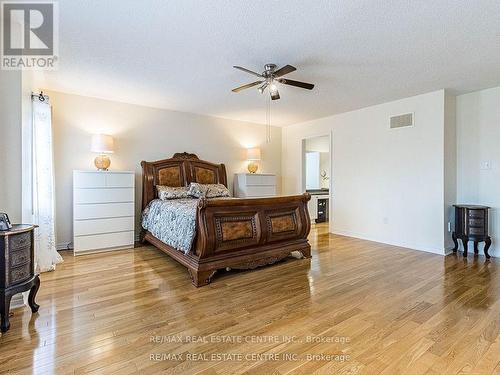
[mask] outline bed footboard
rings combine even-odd
[[[217,269],[228,267],[240,269],[249,269],[276,262],[286,257],[293,251],[299,251],[307,258],[311,258],[311,249],[307,239],[310,229],[310,220],[307,208],[307,202],[311,199],[310,194],[306,193],[302,195],[255,199],[203,199],[199,201],[197,219],[197,236],[192,255],[198,257],[197,268],[189,267],[193,284],[199,286],[207,284]]]

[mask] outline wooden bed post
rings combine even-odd
[[[195,270],[188,268],[188,271],[191,279],[194,286],[199,287],[206,285],[208,285],[211,281],[212,277],[213,277],[217,270],[213,270],[203,271]]]

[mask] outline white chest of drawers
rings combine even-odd
[[[234,196],[237,197],[245,198],[268,197],[276,195],[276,174],[263,174],[241,173],[236,173],[234,180]]]
[[[102,171],[73,171],[73,233],[74,255],[79,255],[94,252],[133,248],[134,244],[134,172],[124,171]]]

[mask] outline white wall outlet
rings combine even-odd
[[[491,162],[489,161],[482,161],[480,165],[480,169],[483,170],[490,170],[491,168]]]

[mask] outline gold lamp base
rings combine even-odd
[[[107,171],[110,166],[111,162],[110,158],[106,155],[100,155],[95,158],[94,163],[97,169],[101,171]]]
[[[248,165],[248,171],[251,173],[256,173],[258,169],[258,164],[253,162],[250,162]]]

